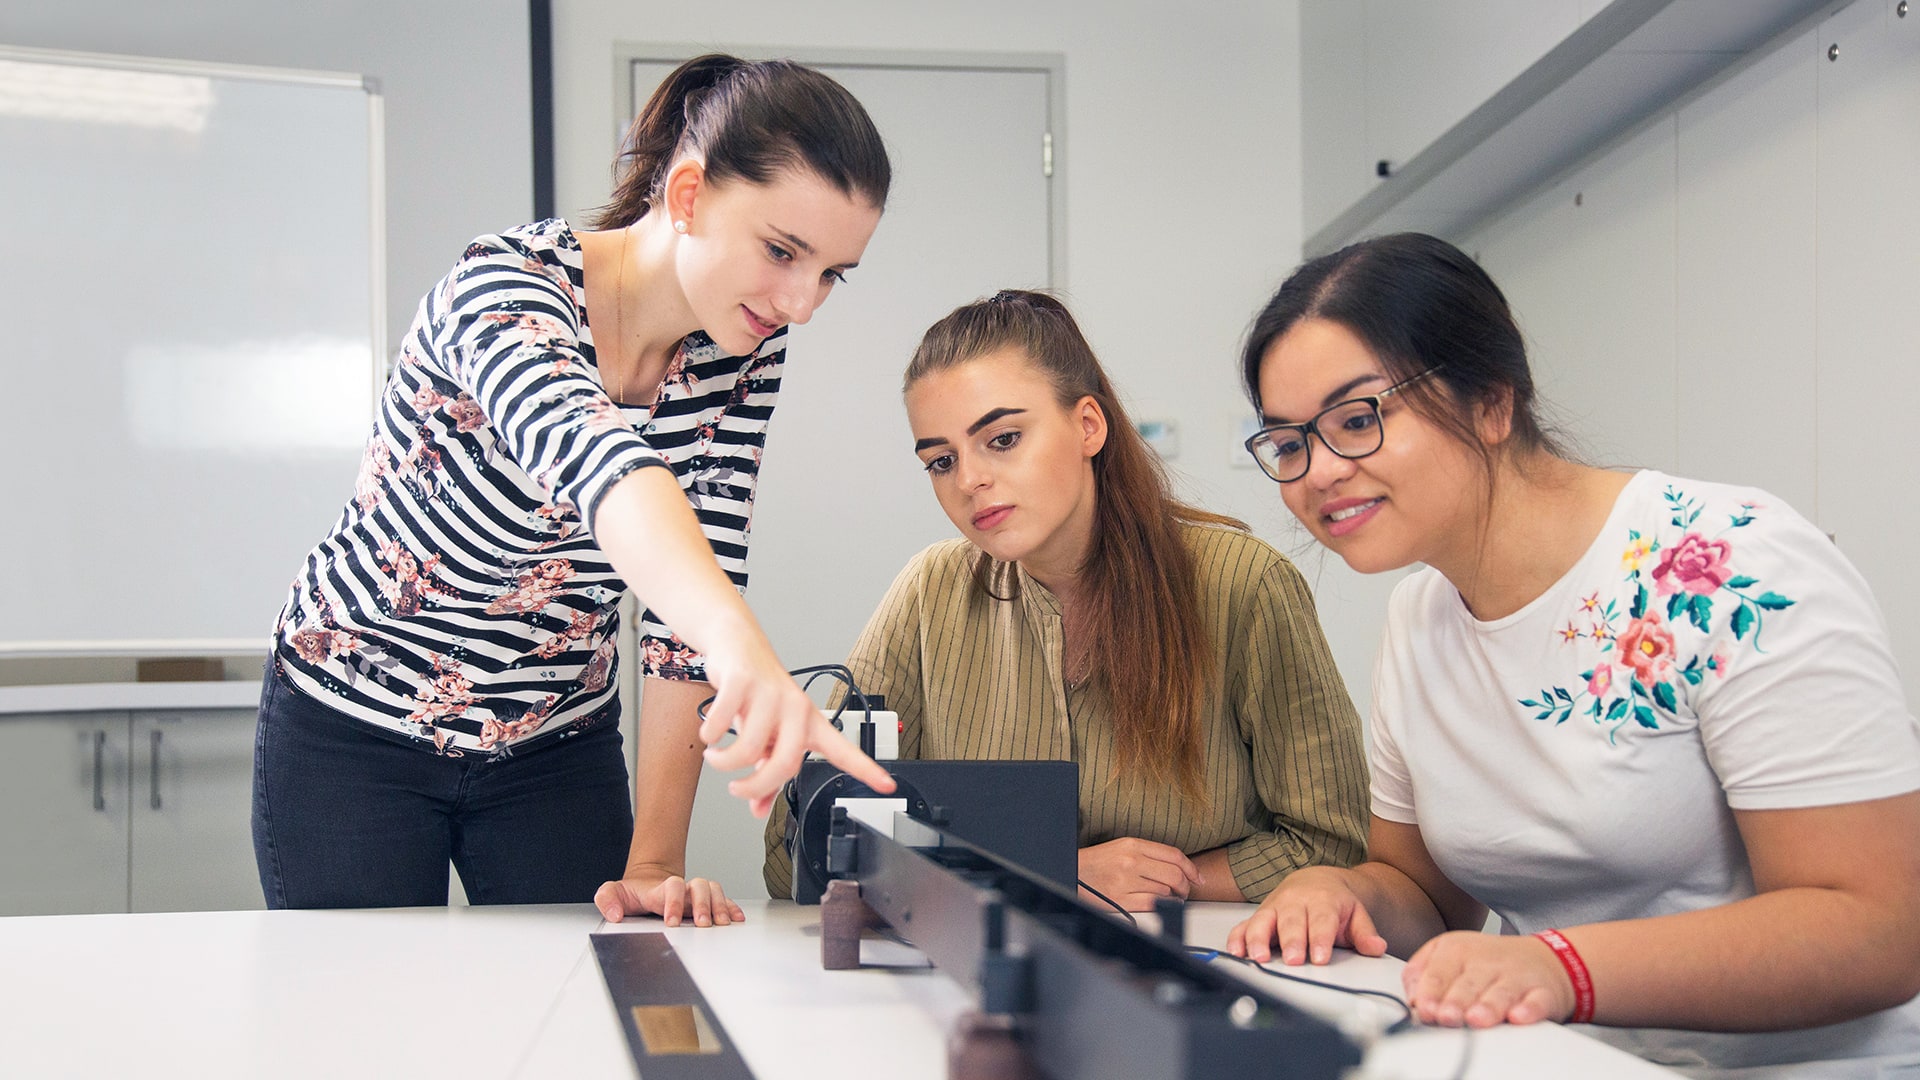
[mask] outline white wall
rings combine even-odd
[[[652,42],[777,50],[881,49],[1058,52],[1066,56],[1066,224],[1069,299],[1090,337],[1142,415],[1170,417],[1181,423],[1180,469],[1196,482],[1194,492],[1217,508],[1271,519],[1279,501],[1249,473],[1229,467],[1230,423],[1246,411],[1233,388],[1233,351],[1252,312],[1299,256],[1299,96],[1295,5],[1245,1],[1183,8],[1141,0],[1107,5],[1095,18],[1082,3],[995,1],[963,5],[911,5],[872,0],[838,0],[802,5],[759,0],[726,0],[662,7],[607,0],[563,0],[555,10],[556,184],[563,214],[603,203],[610,188],[609,164],[618,126],[612,42]],[[868,273],[912,273],[912,266],[863,268]]]
[[[257,0],[9,0],[0,14],[0,44],[217,62],[351,72],[379,77],[385,98],[387,202],[387,300],[389,345],[396,348],[422,295],[452,264],[470,237],[524,222],[532,216],[532,161],[527,3],[523,0],[327,0],[323,3],[264,3]],[[286,228],[300,228],[300,207],[287,206]]]

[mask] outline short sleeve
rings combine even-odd
[[[428,300],[442,307],[434,326],[434,351],[479,412],[471,421],[491,423],[508,455],[559,505],[576,509],[590,530],[600,500],[621,478],[638,468],[666,465],[665,460],[627,424],[596,378],[582,351],[580,310],[565,268],[546,262],[502,237],[485,237],[471,243],[463,259]]]
[[[924,698],[921,685],[922,601],[924,581],[934,548],[915,557],[896,578],[879,607],[875,610],[848,656],[846,664],[863,693],[884,695],[887,708],[896,713],[901,725],[900,758],[918,758],[924,719]],[[771,897],[784,898],[792,896],[792,865],[784,842],[789,812],[784,800],[777,798],[764,831],[765,855],[763,878]],[[842,693],[834,693],[828,708],[837,705]]]
[[[1378,657],[1372,673],[1369,733],[1369,755],[1372,815],[1400,824],[1418,824],[1412,780],[1395,732],[1406,716],[1399,673],[1407,661],[1398,646],[1407,636],[1395,630],[1408,619],[1417,582],[1412,576],[1397,585],[1391,599]]]
[[[1666,681],[1689,695],[1708,757],[1733,809],[1748,810],[1820,806],[1883,798],[1920,789],[1920,727],[1908,709],[1881,614],[1864,579],[1825,535],[1785,505],[1744,504],[1705,512],[1678,541],[1657,552],[1649,607],[1680,640]]]

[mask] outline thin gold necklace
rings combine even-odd
[[[619,371],[619,356],[624,340],[623,310],[624,280],[631,234],[631,225],[623,229],[623,237],[620,253],[614,301],[614,330],[611,354],[608,358],[618,379],[611,397],[617,409],[622,403],[622,393],[624,389],[624,377]],[[602,364],[603,374],[607,369],[607,364]]]

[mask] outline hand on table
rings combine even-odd
[[[631,915],[658,915],[670,926],[678,926],[688,917],[697,926],[722,926],[744,921],[744,910],[726,896],[718,883],[702,878],[686,878],[653,870],[632,871],[622,880],[605,882],[595,893],[594,903],[607,921],[616,923]]]
[[[710,766],[725,771],[751,767],[749,774],[729,782],[729,793],[748,800],[753,815],[765,819],[781,786],[796,774],[807,750],[812,750],[882,795],[895,790],[893,778],[843,736],[804,693],[762,640],[707,656],[707,674],[717,693],[700,728],[700,738],[710,746],[705,755]],[[726,748],[715,746],[732,729],[738,735]]]
[[[1575,995],[1571,980],[1550,946],[1533,936],[1492,935],[1475,931],[1454,931],[1432,938],[1412,956],[1402,974],[1407,1000],[1422,1024],[1484,1028],[1501,1023],[1528,1024],[1547,1019],[1564,1020],[1574,1011]]]
[[[1357,892],[1355,871],[1333,867],[1309,867],[1292,872],[1266,898],[1253,915],[1230,930],[1226,947],[1230,953],[1264,963],[1273,957],[1275,943],[1283,964],[1328,964],[1333,947],[1346,947],[1367,956],[1384,956],[1388,943],[1377,931]]]
[[[1125,837],[1078,850],[1078,879],[1129,911],[1152,911],[1155,898],[1167,896],[1187,897],[1193,885],[1205,880],[1195,865],[1179,848],[1138,838]]]

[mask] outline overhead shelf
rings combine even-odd
[[[1565,170],[1608,140],[1657,112],[1744,56],[1815,13],[1845,7],[1845,0],[1616,0],[1307,240],[1306,256],[1322,255],[1365,236],[1413,230],[1456,239],[1492,214]]]

